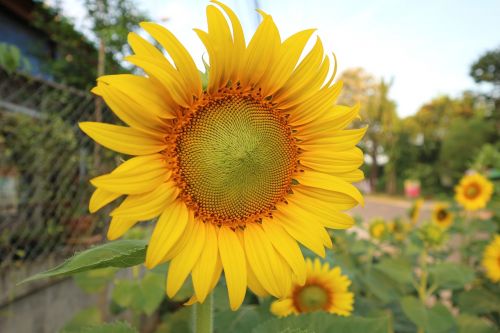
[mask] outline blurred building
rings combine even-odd
[[[44,72],[43,66],[43,62],[47,57],[56,58],[56,43],[51,40],[47,32],[38,28],[33,24],[35,11],[40,4],[30,0],[0,0],[0,43],[4,43],[16,46],[21,52],[21,54],[30,62],[29,72],[34,75],[50,78],[50,73]]]

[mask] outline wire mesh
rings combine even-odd
[[[93,119],[95,111],[95,98],[87,93],[17,73],[10,74],[0,69],[0,269],[38,259],[48,254],[67,255],[102,240],[106,221],[103,215],[90,215],[87,207],[92,188],[88,181],[96,169],[105,170],[107,163],[111,164],[116,157],[104,150],[95,148],[95,144],[78,129],[78,122]],[[110,112],[104,112],[105,118],[112,117]]]

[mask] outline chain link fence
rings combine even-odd
[[[106,167],[106,163],[112,164],[117,157],[106,151],[96,149],[94,143],[79,130],[77,122],[95,119],[95,99],[91,94],[20,74],[9,74],[0,68],[0,270],[42,259],[48,255],[66,256],[78,250],[103,240],[107,221],[103,215],[90,215],[87,207],[92,188],[88,181],[96,169],[109,170],[112,166]],[[111,113],[104,110],[104,118],[113,117]],[[113,123],[114,119],[104,119]]]

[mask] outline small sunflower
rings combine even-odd
[[[331,269],[328,263],[321,264],[320,260],[316,258],[314,262],[306,258],[307,270],[307,275],[305,284],[294,284],[288,297],[275,301],[271,305],[271,312],[278,316],[287,316],[291,314],[295,314],[318,311],[323,311],[343,316],[349,316],[353,310],[354,294],[348,291],[351,282],[347,276],[341,274],[341,267],[335,267]]]
[[[260,11],[263,19],[247,46],[239,20],[230,8],[214,0],[215,5],[207,6],[208,32],[194,29],[207,49],[209,59],[208,84],[204,89],[199,72],[187,50],[170,31],[155,23],[141,23],[142,27],[163,47],[168,56],[134,32],[129,34],[129,42],[134,54],[126,59],[144,70],[147,76],[113,75],[100,77],[93,92],[102,97],[111,109],[127,126],[90,122],[80,123],[81,129],[95,141],[112,150],[133,156],[111,172],[90,180],[96,189],[90,200],[90,211],[94,212],[120,197],[126,197],[113,212],[107,238],[115,240],[140,221],[149,221],[159,216],[148,246],[145,264],[149,268],[170,261],[166,289],[168,296],[174,296],[190,274],[195,294],[193,301],[203,302],[224,272],[231,308],[236,309],[241,305],[248,287],[258,294],[269,294],[279,297],[285,296],[294,279],[303,283],[306,277],[306,266],[298,242],[322,257],[332,242],[325,228],[344,229],[353,226],[353,219],[343,211],[363,202],[362,194],[350,183],[364,179],[359,167],[363,161],[363,153],[356,145],[367,129],[345,129],[357,117],[360,106],[348,107],[334,105],[341,89],[341,83],[332,84],[336,69],[330,70],[330,58],[325,55],[321,40],[317,38],[314,46],[301,58],[303,50],[315,30],[300,31],[283,41],[271,16]]]
[[[422,198],[415,200],[409,210],[409,214],[410,220],[413,225],[417,224],[424,201]]]
[[[449,209],[449,205],[445,203],[436,203],[433,208],[432,215],[432,221],[436,224],[444,228],[448,228],[452,223],[453,221],[453,214]]]
[[[487,277],[494,283],[500,282],[500,235],[496,235],[493,241],[486,247],[484,252],[482,261],[482,265],[486,272]]]
[[[389,233],[394,239],[398,241],[402,241],[404,240],[411,229],[411,225],[406,221],[402,221],[404,220],[397,218],[388,223],[388,229]]]
[[[473,211],[484,208],[491,198],[493,191],[493,184],[485,177],[476,173],[474,174],[466,175],[461,179],[459,183],[455,188],[455,200],[465,208],[464,210]]]
[[[383,238],[388,234],[389,230],[389,225],[382,219],[374,219],[370,224],[369,229],[369,233],[372,238],[377,239],[379,240]]]

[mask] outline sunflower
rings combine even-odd
[[[113,75],[100,77],[93,92],[102,97],[112,110],[127,126],[90,122],[80,123],[81,129],[98,143],[117,152],[133,156],[111,172],[90,180],[95,189],[90,201],[90,211],[94,212],[119,197],[126,196],[113,212],[107,238],[112,240],[120,237],[136,223],[158,218],[148,245],[145,264],[148,269],[170,261],[166,287],[167,296],[175,296],[190,274],[194,292],[192,302],[204,302],[224,271],[231,308],[236,309],[241,305],[248,287],[258,295],[269,294],[279,297],[285,296],[294,279],[303,284],[306,277],[306,267],[299,243],[321,256],[333,245],[325,228],[344,229],[353,226],[353,219],[342,211],[352,208],[363,201],[362,195],[351,183],[363,179],[363,173],[358,169],[363,162],[363,153],[356,145],[367,129],[345,129],[358,116],[359,107],[336,106],[335,102],[341,90],[341,83],[332,84],[336,68],[330,71],[330,58],[324,54],[322,42],[318,37],[314,46],[299,60],[314,30],[301,31],[282,41],[272,17],[261,11],[262,21],[247,46],[239,20],[227,5],[215,1],[207,7],[208,32],[194,29],[208,51],[208,85],[203,88],[200,73],[188,52],[170,31],[155,23],[142,23],[141,27],[161,45],[169,57],[135,33],[129,33],[129,42],[134,54],[126,59],[144,71],[147,76]]]
[[[436,203],[433,208],[432,215],[432,221],[436,224],[444,228],[448,228],[452,223],[453,221],[453,214],[449,209],[449,205],[445,203]]]
[[[500,235],[496,235],[493,241],[486,247],[484,252],[482,261],[482,265],[486,272],[487,277],[492,281],[496,283],[500,281]]]
[[[411,229],[411,225],[405,221],[404,221],[399,218],[397,218],[389,222],[387,228],[389,233],[394,239],[398,241],[402,241],[404,240]]]
[[[353,310],[354,294],[347,290],[351,282],[347,276],[341,274],[341,267],[335,267],[331,269],[328,263],[321,264],[320,260],[316,258],[313,263],[308,257],[306,260],[307,268],[307,275],[305,284],[295,283],[292,287],[291,291],[288,297],[275,301],[271,305],[271,312],[278,316],[287,316],[291,314],[295,314],[318,311],[324,311],[335,314],[345,316],[349,316]]]
[[[417,223],[420,216],[420,212],[422,208],[424,201],[423,199],[416,199],[410,208],[409,211],[410,222],[411,220],[412,225],[414,225]]]
[[[474,211],[485,207],[491,198],[493,191],[493,184],[482,175],[476,173],[474,174],[466,175],[461,179],[459,183],[455,188],[455,197],[456,201],[469,211]]]
[[[384,220],[382,219],[374,219],[370,224],[369,229],[369,233],[372,238],[380,240],[386,236],[389,230],[388,226]]]

